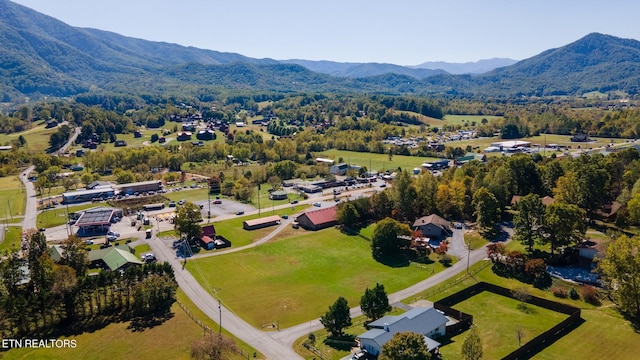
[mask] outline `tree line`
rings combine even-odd
[[[87,255],[82,239],[72,235],[61,244],[62,254],[58,261],[53,260],[44,233],[36,231],[31,231],[24,234],[23,254],[16,250],[3,254],[0,264],[0,311],[4,312],[0,318],[0,330],[3,338],[17,338],[36,334],[45,335],[60,325],[81,329],[94,322],[100,326],[100,318],[105,316],[128,320],[162,319],[166,317],[175,299],[175,293],[177,286],[171,266],[167,263],[128,267],[124,272],[103,270],[95,274],[89,274]]]

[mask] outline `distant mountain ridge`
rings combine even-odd
[[[396,94],[516,97],[525,96],[578,95],[590,91],[622,91],[637,95],[640,84],[640,41],[595,33],[590,34],[570,44],[515,63],[510,59],[491,59],[462,64],[431,62],[409,67],[390,64],[368,63],[343,63],[327,61],[257,59],[241,55],[132,38],[96,29],[77,28],[8,0],[0,0],[0,101],[4,102],[39,96],[70,96],[88,91],[145,92],[163,93],[210,87],[259,91],[302,91],[319,92],[336,91]]]

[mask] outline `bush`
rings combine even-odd
[[[569,297],[574,300],[576,300],[580,298],[580,297],[578,293],[575,289],[576,288],[571,288],[569,291]]]
[[[553,287],[551,290],[555,297],[564,298],[566,298],[568,295],[567,291],[565,288],[561,287]]]
[[[446,254],[440,254],[439,257],[439,261],[443,266],[447,267],[451,266],[452,261],[452,257],[450,255]]]
[[[584,285],[580,287],[580,292],[581,296],[584,300],[586,302],[593,305],[600,305],[600,302],[597,290],[592,286],[588,285]]]

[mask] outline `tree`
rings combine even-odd
[[[478,360],[482,358],[483,354],[482,342],[480,337],[478,328],[474,324],[470,329],[468,334],[466,335],[462,345],[461,353],[464,360]]]
[[[507,165],[511,178],[511,186],[512,194],[521,195],[532,193],[540,194],[542,190],[542,181],[536,165],[530,156],[525,154],[515,154],[507,159]]]
[[[359,215],[354,205],[349,201],[338,207],[337,212],[337,221],[338,223],[347,227],[352,228],[359,222]]]
[[[174,227],[181,235],[181,237],[185,238],[192,246],[196,245],[202,234],[202,229],[198,223],[202,220],[200,210],[197,205],[190,202],[187,202],[178,209],[174,223]]]
[[[475,209],[475,214],[477,217],[478,224],[483,228],[492,228],[500,219],[501,211],[499,203],[495,196],[484,187],[480,187],[473,195],[473,205]]]
[[[540,232],[541,227],[544,222],[545,207],[537,194],[529,194],[520,199],[516,206],[517,213],[515,214],[513,219],[514,227],[514,239],[519,241],[528,248],[529,253],[533,252],[533,247],[536,242],[540,242],[542,239]]]
[[[63,250],[62,259],[63,264],[67,265],[74,269],[78,277],[84,276],[89,264],[87,256],[87,252],[83,241],[78,235],[72,235],[62,242],[62,246]]]
[[[600,263],[600,269],[609,291],[621,311],[629,316],[636,323],[640,323],[640,256],[638,256],[640,248],[640,236],[631,237],[621,236],[609,244],[607,250],[605,258]]]
[[[560,246],[565,246],[573,243],[578,244],[583,240],[586,231],[585,216],[585,211],[575,205],[556,202],[547,206],[545,212],[544,219],[544,223],[542,227],[543,242],[551,244],[551,254],[555,254],[555,249]]]
[[[343,334],[344,329],[352,325],[352,323],[347,300],[343,297],[339,297],[334,304],[330,306],[328,312],[320,318],[320,321],[327,331],[330,332],[331,336],[335,338],[340,338]]]
[[[415,203],[417,195],[415,188],[413,184],[413,179],[408,171],[400,171],[393,183],[392,194],[393,192],[394,208],[397,212],[399,220],[410,220],[415,218]]]
[[[432,358],[426,346],[423,335],[412,332],[400,332],[393,335],[393,338],[383,345],[379,360],[428,360]]]
[[[236,350],[236,345],[231,339],[221,334],[209,334],[191,344],[191,357],[198,360],[226,360],[231,358],[231,354]]]
[[[390,218],[386,218],[378,222],[378,223],[374,229],[372,237],[372,253],[374,258],[379,259],[384,256],[393,256],[398,253],[403,242],[397,237],[402,236],[408,236],[411,232],[408,226]]]
[[[362,311],[370,320],[374,321],[382,317],[386,313],[392,310],[392,308],[389,304],[389,301],[383,285],[376,283],[376,286],[372,289],[366,288],[363,296],[361,297],[360,304]]]

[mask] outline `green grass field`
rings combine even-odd
[[[47,360],[86,359],[106,360],[121,359],[153,360],[158,359],[191,359],[190,352],[191,344],[203,336],[203,329],[176,304],[172,306],[173,317],[158,326],[139,331],[128,328],[129,322],[112,323],[100,329],[68,337],[68,339],[75,339],[77,345],[75,349],[47,349],[43,348],[35,349],[14,349],[3,353],[3,359],[43,359]],[[197,318],[202,320],[206,318],[199,312],[195,310],[195,305],[182,301],[186,298],[179,289],[177,296]],[[235,352],[229,359],[233,360],[247,359]],[[252,349],[245,344],[235,341],[247,353]]]
[[[66,223],[68,219],[67,213],[78,212],[84,210],[100,206],[100,204],[81,204],[83,205],[78,205],[61,208],[49,209],[45,210],[41,212],[37,215],[36,223],[38,228],[47,228],[62,225]]]
[[[377,262],[371,258],[370,243],[358,236],[348,236],[333,228],[284,239],[236,253],[188,261],[187,267],[203,286],[221,288],[219,294],[226,306],[253,325],[258,326],[263,323],[279,321],[282,329],[321,316],[339,296],[345,297],[352,306],[356,306],[365,288],[374,286],[376,282],[384,284],[388,293],[402,289],[442,270],[442,265],[436,262],[423,268],[412,266],[391,267]]]
[[[55,133],[59,129],[57,128],[45,129],[45,124],[41,125],[35,126],[33,128],[22,132],[10,134],[0,134],[0,144],[8,143],[12,140],[17,139],[21,135],[24,137],[27,143],[27,148],[36,152],[44,152],[49,146],[49,141],[51,134]]]
[[[318,153],[313,156],[333,159],[337,163],[340,157],[342,157],[343,161],[352,165],[357,165],[373,169],[378,171],[383,170],[395,170],[399,167],[405,170],[410,170],[417,167],[419,168],[424,161],[433,161],[437,158],[419,157],[397,155],[393,155],[390,162],[388,154],[360,153],[360,152],[337,150],[333,149]]]
[[[522,329],[524,336],[522,340],[523,344],[528,341],[566,319],[567,315],[532,305],[527,304],[528,311],[524,311],[519,308],[520,301],[485,291],[455,305],[452,308],[474,315],[474,323],[480,331],[483,344],[483,358],[490,359],[499,359],[518,348],[517,329]],[[451,342],[440,348],[444,359],[455,359],[460,355],[462,344],[467,333],[464,332],[451,338]]]
[[[7,226],[4,234],[4,238],[2,242],[0,242],[0,255],[6,251],[10,251],[15,249],[19,249],[22,232],[22,227],[18,226]]]

